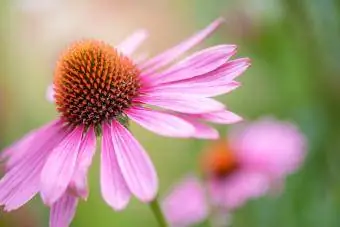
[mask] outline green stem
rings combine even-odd
[[[153,200],[150,204],[151,209],[160,227],[168,227],[168,225],[166,221],[165,217],[161,209],[157,198]]]

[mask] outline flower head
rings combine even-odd
[[[217,218],[224,217],[223,222],[231,220],[228,214],[237,208],[243,205],[249,200],[263,195],[267,193],[278,185],[283,185],[284,178],[289,174],[297,170],[304,158],[305,154],[305,139],[295,126],[289,123],[266,118],[237,129],[232,130],[231,134],[227,140],[216,141],[202,156],[201,168],[204,174],[202,181],[192,176],[186,178],[178,183],[174,188],[165,198],[163,202],[163,209],[169,222],[174,226],[191,226],[202,221],[208,217],[208,211],[213,212],[217,212]],[[224,212],[221,217],[219,211]],[[209,206],[212,205],[213,209]]]
[[[78,125],[95,126],[100,125],[105,122],[109,122],[122,115],[131,105],[133,99],[139,95],[140,81],[140,72],[136,65],[128,58],[109,45],[103,42],[92,40],[85,40],[74,43],[61,57],[56,68],[54,80],[54,86],[56,103],[57,109],[61,115],[68,123],[76,126]]]
[[[58,119],[30,133],[1,154],[1,160],[6,162],[7,173],[0,181],[0,203],[8,212],[23,205],[39,192],[45,204],[51,207],[50,226],[68,226],[74,215],[77,203],[79,198],[86,199],[88,195],[87,174],[96,146],[96,137],[102,137],[101,152],[101,167],[100,179],[102,195],[107,204],[117,211],[126,207],[132,194],[144,202],[150,202],[155,198],[158,188],[158,181],[155,169],[147,153],[127,128],[130,119],[145,128],[163,136],[180,137],[217,138],[218,134],[216,130],[201,121],[206,121],[227,124],[239,121],[240,117],[226,110],[223,104],[211,98],[231,91],[240,85],[233,80],[249,67],[249,59],[228,60],[236,51],[236,45],[218,45],[198,52],[177,63],[170,65],[178,57],[203,40],[219,26],[222,20],[218,19],[204,29],[187,40],[161,54],[141,63],[132,60],[131,54],[146,37],[144,30],[136,33],[115,48],[106,43],[95,40],[84,40],[73,43],[61,56],[56,66],[53,85],[49,89],[48,97],[52,98],[60,115]],[[153,110],[152,105],[164,110]]]
[[[204,172],[206,173],[210,188],[210,193],[214,202],[231,209],[242,206],[249,199],[263,195],[276,186],[281,185],[285,177],[296,170],[301,164],[305,155],[305,138],[297,129],[294,125],[285,122],[281,122],[271,119],[263,119],[241,128],[232,131],[228,141],[221,141],[216,145],[210,148],[203,157],[204,163]]]

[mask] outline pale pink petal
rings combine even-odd
[[[119,166],[130,191],[139,199],[144,202],[149,202],[153,200],[156,196],[158,189],[158,180],[156,172],[154,167],[148,155],[143,148],[128,130],[118,122],[114,121],[111,126],[111,131],[117,159]]]
[[[6,169],[8,170],[24,157],[25,157],[25,153],[29,151],[28,147],[29,147],[31,143],[34,138],[39,138],[38,135],[44,135],[45,131],[49,128],[58,126],[56,128],[60,129],[61,122],[58,120],[56,120],[30,132],[22,138],[9,147],[5,148],[3,152],[1,152],[0,161],[6,161]]]
[[[206,139],[215,139],[219,138],[219,132],[215,129],[205,124],[198,121],[193,117],[183,114],[178,116],[189,123],[194,127],[195,131],[192,136],[193,138]]]
[[[61,198],[52,205],[50,212],[50,227],[69,227],[74,217],[76,210],[76,209],[78,202],[78,198],[67,193],[65,193]]]
[[[141,53],[137,55],[133,58],[134,62],[138,65],[142,64],[144,62],[148,59],[149,55],[150,54],[146,52],[142,52],[144,53]]]
[[[207,218],[208,214],[208,208],[205,196],[205,191],[199,181],[194,177],[188,177],[179,183],[166,197],[163,201],[162,205],[163,211],[169,223],[173,226],[179,227],[190,226],[197,224],[203,221]]]
[[[54,97],[55,92],[54,91],[53,84],[52,84],[48,86],[46,90],[46,98],[49,102],[54,103],[55,100]]]
[[[186,79],[185,80],[172,82],[172,84],[203,84],[201,83],[217,84],[221,82],[225,82],[224,83],[233,81],[233,80],[239,76],[251,65],[250,60],[249,58],[241,58],[235,60],[229,61],[224,64],[220,67],[214,70],[208,72],[204,74],[199,75],[192,78]]]
[[[147,94],[142,97],[140,97],[134,101],[140,102],[146,104],[152,105],[171,110],[178,112],[194,114],[198,114],[221,110],[225,108],[223,104],[213,99],[202,97],[198,97],[187,95],[183,92],[182,96],[178,94],[174,95],[169,95],[163,94],[157,95]]]
[[[149,74],[154,72],[173,61],[174,60],[179,56],[193,47],[202,41],[213,32],[214,32],[223,21],[223,20],[224,19],[220,18],[213,22],[207,27],[194,35],[188,39],[176,46],[151,59],[144,64],[141,65],[141,69],[145,74]]]
[[[202,50],[191,55],[185,59],[166,70],[151,77],[150,81],[154,84],[166,83],[190,78],[210,72],[218,68],[227,62],[227,61],[236,51],[236,45],[218,45],[220,46],[215,46]]]
[[[6,162],[6,169],[10,169],[8,167],[12,165],[12,163],[16,161],[20,158],[22,157],[22,153],[27,151],[26,147],[31,143],[32,139],[34,139],[39,131],[41,130],[45,130],[45,128],[46,126],[43,127],[37,130],[34,130],[29,133],[22,138],[21,139],[10,146],[4,149],[0,154],[0,162]],[[9,162],[10,164],[10,165],[8,164]]]
[[[20,148],[19,153],[24,154],[20,159],[19,157],[13,166],[8,170],[0,181],[0,206],[4,205],[7,212],[18,208],[31,199],[39,190],[39,186],[40,174],[47,158],[54,147],[65,137],[65,133],[62,127],[62,122],[56,121],[36,131],[35,135],[30,135],[30,142],[24,144],[26,146],[15,146],[16,148]],[[23,153],[22,150],[26,150]]]
[[[244,205],[248,200],[262,196],[269,191],[270,182],[267,176],[261,173],[250,170],[240,170],[227,177],[224,179],[213,179],[209,184],[209,193],[211,197],[213,203],[220,206],[225,207],[229,209],[234,209]]]
[[[76,195],[83,198],[83,199],[87,199],[88,196],[87,177],[88,170],[92,162],[93,155],[95,154],[96,144],[96,136],[93,127],[90,127],[83,138],[81,143],[77,160],[77,163],[76,168],[69,186]]]
[[[120,43],[117,47],[118,50],[125,55],[129,56],[130,55],[135,51],[148,36],[148,34],[146,30],[137,30],[137,31]]]
[[[264,119],[253,123],[239,130],[235,130],[231,132],[231,139],[233,142],[231,144],[242,162],[242,163],[250,168],[266,172],[273,177],[281,178],[290,173],[294,172],[301,164],[304,159],[306,151],[306,141],[304,135],[293,125],[286,122],[282,122],[272,119]]]
[[[241,85],[239,82],[234,81],[228,82],[221,81],[218,83],[191,83],[193,84],[188,83],[180,84],[181,83],[173,84],[160,85],[151,89],[145,90],[149,95],[158,96],[172,96],[176,95],[179,96],[185,94],[189,96],[202,97],[212,97],[228,93],[236,89]]]
[[[124,209],[127,205],[129,201],[131,194],[129,190],[126,185],[125,181],[118,165],[115,153],[116,148],[112,141],[113,136],[111,134],[111,130],[109,125],[103,124],[102,128],[103,132],[102,140],[101,163],[101,172],[100,176],[101,186],[101,192],[104,199],[112,208],[116,210],[120,210]]]
[[[77,162],[77,158],[79,151],[80,146],[83,132],[83,127],[79,126],[69,133],[57,147],[53,149],[44,166],[41,173],[41,196],[45,204],[51,205],[59,199],[63,194],[67,188],[71,180],[75,170]]]
[[[195,130],[193,126],[180,118],[173,115],[152,110],[144,108],[135,107],[129,109],[126,113],[131,119],[147,129],[160,135],[174,137],[189,137],[193,134]]]
[[[187,94],[200,96],[205,97],[211,97],[227,93],[239,87],[240,83],[232,80],[238,76],[242,74],[250,65],[250,60],[247,58],[243,58],[227,62],[222,66],[215,70],[209,71],[207,73],[199,75],[195,75],[191,78],[181,80],[163,84],[151,84],[158,82],[153,80],[156,77],[152,77],[150,84],[142,88],[144,92],[153,93],[157,94],[161,93],[165,95],[170,93],[181,93],[186,92]],[[188,77],[188,73],[183,73]]]
[[[205,124],[195,121],[193,121],[192,124],[195,128],[195,133],[193,137],[195,138],[204,139],[217,139],[219,138],[219,134],[217,130]]]
[[[193,115],[191,116],[194,117],[204,120],[214,123],[221,124],[231,124],[236,123],[242,121],[242,117],[239,116],[234,113],[227,110],[222,110],[218,111],[201,114]]]

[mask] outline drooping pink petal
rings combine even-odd
[[[52,84],[48,86],[46,90],[46,98],[49,102],[54,103],[55,99],[54,101],[54,96],[55,92],[54,91],[53,84]]]
[[[236,123],[242,121],[242,117],[239,116],[234,113],[227,110],[219,110],[221,111],[217,111],[200,114],[194,115],[191,116],[194,117],[204,120],[214,123],[221,124],[231,124]]]
[[[207,218],[208,214],[208,207],[207,202],[205,196],[205,191],[199,181],[194,177],[188,177],[179,183],[166,197],[163,201],[162,205],[163,211],[169,223],[173,226],[191,226],[199,223],[203,221]]]
[[[113,121],[111,125],[112,141],[114,145],[118,164],[124,177],[126,183],[131,192],[139,199],[144,202],[148,202],[152,201],[155,197],[157,193],[158,189],[158,180],[156,172],[152,162],[147,154],[144,149],[127,129],[118,122]]]
[[[168,64],[174,60],[179,56],[193,47],[202,41],[214,31],[218,28],[219,25],[223,22],[223,18],[218,18],[218,19],[214,21],[208,26],[204,29],[189,38],[183,42],[172,48],[156,56],[140,66],[140,67],[144,74],[150,74],[156,71],[162,67]]]
[[[80,146],[79,153],[77,159],[77,163],[76,168],[69,186],[76,195],[83,198],[83,199],[87,199],[88,196],[87,177],[88,170],[92,162],[93,155],[95,154],[96,144],[96,136],[93,127],[90,127],[83,138]]]
[[[182,114],[178,116],[180,117],[189,123],[194,127],[195,131],[192,135],[193,138],[206,139],[215,139],[219,138],[219,132],[215,129],[205,124],[200,122],[196,119],[195,118],[188,115]]]
[[[128,56],[132,54],[141,44],[147,37],[148,35],[147,31],[143,30],[137,30],[137,31],[120,43],[117,47],[117,49],[123,53],[123,54]]]
[[[23,137],[12,145],[4,149],[5,150],[1,152],[0,158],[0,162],[6,161],[6,169],[8,170],[24,157],[25,157],[25,153],[29,151],[29,149],[27,149],[34,138],[38,138],[37,135],[43,132],[49,128],[58,125],[58,130],[60,127],[61,122],[58,120],[51,122],[50,123],[43,126],[30,132]]]
[[[182,80],[190,78],[210,72],[218,68],[227,62],[227,61],[236,51],[236,45],[219,45],[202,50],[197,52],[178,63],[166,70],[151,77],[150,80],[153,84],[158,84],[165,83]]]
[[[152,110],[144,108],[135,107],[130,109],[126,113],[131,119],[147,129],[156,133],[160,135],[174,137],[188,137],[192,136],[195,130],[193,126],[180,118],[173,115]]]
[[[219,134],[217,130],[205,124],[195,121],[192,122],[192,123],[195,128],[195,133],[193,137],[195,138],[204,139],[217,139],[219,138]]]
[[[32,140],[37,134],[38,131],[40,130],[44,130],[44,127],[40,128],[42,129],[35,130],[29,133],[19,140],[12,145],[4,149],[0,154],[0,162],[6,162],[6,169],[10,169],[8,167],[8,162],[12,163],[14,161],[10,161],[14,159],[16,161],[20,158],[22,157],[22,153],[28,150],[25,148],[29,145]]]
[[[146,94],[142,97],[140,97],[134,101],[139,102],[146,104],[152,105],[171,110],[178,112],[193,114],[198,114],[216,111],[222,110],[225,106],[221,103],[213,99],[202,97],[198,97],[187,95],[185,94],[185,90],[181,95],[179,94],[172,95],[168,94],[159,94],[155,95],[151,94]]]
[[[50,211],[50,227],[69,227],[74,217],[76,210],[76,209],[78,202],[78,198],[74,196],[67,193],[64,193],[64,195],[60,197],[60,199],[53,204]]]
[[[116,144],[113,144],[113,135],[111,135],[111,129],[109,125],[103,124],[102,128],[103,132],[102,142],[101,161],[101,172],[100,176],[101,184],[101,192],[103,197],[107,204],[111,206],[114,210],[121,210],[125,208],[130,200],[131,194],[127,186],[117,162],[116,153]]]
[[[265,118],[242,128],[231,132],[231,136],[233,149],[237,151],[237,154],[244,164],[250,168],[267,172],[270,176],[281,178],[297,169],[301,164],[304,159],[306,152],[306,141],[304,135],[293,125],[286,122],[282,122],[269,118]]]
[[[267,176],[261,173],[250,170],[242,169],[223,179],[213,179],[209,184],[209,194],[211,197],[213,203],[220,206],[225,207],[229,209],[234,209],[244,205],[248,200],[262,196],[269,191],[270,182]]]
[[[39,188],[40,173],[48,156],[52,150],[65,136],[65,132],[62,128],[62,122],[56,121],[36,131],[36,134],[29,136],[32,137],[29,142],[15,147],[23,150],[16,150],[20,153],[25,155],[18,159],[5,174],[3,178],[0,181],[0,206],[4,205],[7,212],[18,208],[28,201],[38,192]]]
[[[41,191],[41,196],[45,204],[51,205],[59,199],[63,195],[67,188],[71,180],[75,170],[77,162],[77,158],[79,153],[79,149],[81,142],[84,128],[81,126],[77,127],[64,138],[57,147],[55,147],[50,155],[47,160],[42,170],[41,175],[41,185],[40,183]]]

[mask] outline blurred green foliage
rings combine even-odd
[[[226,17],[226,23],[214,38],[206,42],[211,44],[222,43],[234,43],[239,45],[239,56],[249,56],[252,60],[252,66],[241,79],[243,86],[232,94],[221,98],[232,110],[250,120],[263,115],[272,115],[295,122],[308,137],[309,145],[308,156],[301,170],[289,178],[282,195],[252,201],[235,213],[232,226],[239,227],[265,227],[263,226],[290,227],[340,227],[340,173],[340,96],[339,58],[340,54],[340,0],[245,0],[241,1],[213,0],[195,0],[181,1],[177,0],[167,4],[172,6],[172,16],[181,18],[198,29],[204,26],[219,15]],[[1,22],[0,51],[1,61],[0,75],[1,83],[0,146],[4,147],[31,129],[52,119],[55,115],[53,106],[44,100],[44,92],[50,78],[44,74],[51,75],[50,66],[41,66],[45,69],[35,69],[39,64],[34,57],[35,53],[23,55],[12,50],[19,38],[12,36],[21,35],[11,27],[16,25],[9,14],[10,8],[6,7],[6,1],[1,1]],[[133,125],[132,130],[151,155],[159,174],[161,186],[160,195],[164,195],[171,185],[187,173],[195,171],[197,166],[197,156],[208,141],[180,140],[162,138]],[[72,226],[102,226],[157,226],[149,208],[135,200],[122,212],[113,212],[100,197],[98,156],[90,172],[91,194],[87,202],[81,202]],[[42,206],[38,197],[31,206],[42,227],[48,223],[48,209]],[[7,215],[0,213],[0,226],[19,226],[14,224],[2,224]],[[143,4],[136,1],[130,1],[131,6],[135,4],[143,11]],[[227,128],[219,126],[222,135],[226,134]],[[160,31],[167,29],[163,26]]]

